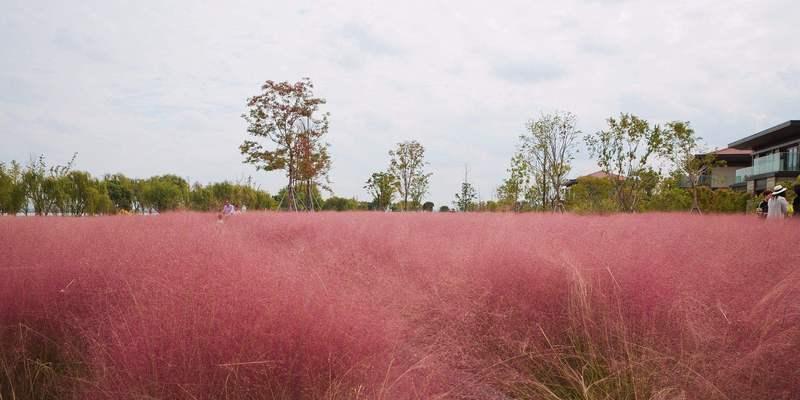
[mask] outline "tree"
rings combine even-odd
[[[439,207],[439,212],[450,212],[450,208],[448,206],[444,205]]]
[[[143,208],[154,210],[160,213],[175,210],[179,208],[184,207],[188,204],[189,194],[189,185],[185,180],[177,176],[169,175],[157,176],[151,177],[142,183],[142,189],[141,200]]]
[[[389,172],[374,172],[366,182],[365,188],[373,198],[374,209],[384,210],[391,206],[398,187],[398,182],[395,176]]]
[[[521,151],[528,163],[532,174],[532,181],[540,197],[540,204],[543,209],[557,209],[562,203],[561,195],[563,183],[570,169],[571,162],[574,158],[575,149],[575,140],[581,132],[576,128],[576,116],[569,112],[557,112],[550,114],[543,114],[536,120],[529,121],[527,133],[521,136]]]
[[[475,202],[477,198],[477,192],[474,188],[470,183],[465,181],[466,182],[462,182],[461,191],[455,195],[457,200],[453,203],[459,211],[465,212],[474,210],[475,206]]]
[[[712,169],[717,166],[724,166],[726,162],[716,160],[714,153],[698,154],[702,149],[699,142],[701,138],[696,136],[688,121],[684,122],[680,121],[674,121],[667,124],[667,128],[670,132],[669,157],[678,171],[686,177],[692,197],[692,204],[689,212],[695,212],[701,213],[700,204],[698,194],[698,187],[702,176],[710,176]]]
[[[322,207],[323,210],[341,211],[350,211],[359,209],[360,205],[358,201],[354,198],[350,199],[341,197],[332,196],[324,201]]]
[[[312,185],[310,188],[306,187],[307,183],[297,183],[295,186],[295,205],[317,204],[316,208],[322,208],[324,200],[318,186]],[[288,188],[283,188],[278,192],[277,196],[279,204],[277,205],[283,210],[292,210],[291,206],[292,204],[285,201],[288,197]]]
[[[216,201],[214,194],[208,187],[205,187],[199,183],[196,183],[191,187],[189,199],[189,206],[192,210],[199,211],[208,211],[217,210],[219,206]]]
[[[511,164],[508,170],[509,175],[497,189],[497,195],[500,204],[510,208],[514,211],[521,211],[521,206],[520,199],[528,190],[531,178],[529,165],[522,153],[518,151],[514,155],[511,160]]]
[[[23,174],[21,166],[14,160],[8,166],[0,161],[0,214],[5,213],[5,214],[14,215],[21,210],[26,207],[27,200],[25,190],[25,186],[23,182]]]
[[[422,206],[422,209],[423,211],[432,212],[434,208],[434,203],[430,201],[426,201]]]
[[[97,190],[96,185],[92,178],[87,172],[79,171],[70,171],[63,179],[65,198],[63,204],[64,208],[62,214],[68,213],[75,216],[79,216],[84,215],[87,211],[87,207],[99,194],[99,190]]]
[[[309,78],[304,78],[295,83],[267,81],[261,86],[262,93],[248,99],[247,105],[248,109],[242,116],[248,123],[247,132],[257,140],[245,140],[240,147],[241,153],[246,156],[245,162],[255,165],[257,169],[266,171],[285,170],[288,181],[286,188],[286,199],[290,210],[298,210],[296,187],[302,181],[307,191],[312,190],[319,177],[327,173],[330,167],[330,159],[327,154],[327,144],[323,144],[321,140],[328,130],[328,122],[329,114],[318,115],[320,105],[325,104],[325,100],[313,96],[313,84]],[[266,139],[274,144],[274,149],[266,149],[258,139]],[[312,200],[313,196],[309,191],[305,197]]]
[[[304,199],[313,199],[312,188],[319,187],[331,193],[332,191],[329,186],[328,174],[331,167],[331,159],[328,152],[328,144],[320,141],[321,136],[314,136],[313,132],[305,131],[298,136],[298,165],[297,169],[298,173],[298,181],[302,183],[306,191]],[[314,201],[304,205],[305,209],[313,212],[315,205]]]
[[[135,201],[133,186],[133,180],[120,173],[112,175],[106,175],[104,178],[104,184],[110,199],[115,208],[119,210],[132,211]]]
[[[607,120],[608,129],[584,137],[591,156],[596,158],[599,166],[610,178],[614,186],[618,209],[624,211],[632,212],[637,210],[641,197],[642,175],[648,168],[648,162],[652,156],[665,156],[668,152],[669,132],[661,129],[658,125],[651,126],[647,121],[630,114],[621,114],[618,120],[612,117]]]
[[[576,184],[572,185],[569,189],[567,197],[567,205],[571,211],[579,213],[604,213],[611,212],[617,209],[617,206],[614,195],[614,185],[610,179],[587,176],[585,177],[579,177]]]
[[[77,155],[76,152],[67,164],[48,167],[46,163],[43,155],[31,160],[22,176],[22,180],[26,190],[26,194],[31,201],[36,215],[48,215],[53,212],[64,209],[63,177],[70,171]]]
[[[397,190],[402,199],[401,207],[404,211],[408,209],[411,201],[414,206],[418,206],[423,196],[427,193],[429,184],[429,179],[432,174],[424,172],[424,168],[427,163],[424,159],[425,149],[418,141],[405,141],[397,144],[397,148],[388,152],[391,158],[390,163],[389,173],[393,175],[397,182]]]

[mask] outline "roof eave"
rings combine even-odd
[[[728,147],[732,148],[745,150],[752,149],[752,142],[765,136],[777,131],[793,126],[800,126],[800,120],[790,120],[772,127],[734,142],[730,143]]]

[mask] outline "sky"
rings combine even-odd
[[[96,175],[120,172],[137,178],[173,172],[194,182],[239,181],[251,175],[261,188],[275,193],[285,184],[284,173],[259,171],[244,163],[237,147],[246,139],[245,104],[265,80],[294,81],[310,76],[332,119],[328,139],[333,160],[331,181],[335,195],[370,200],[363,186],[370,174],[388,167],[388,152],[399,141],[417,140],[425,146],[431,180],[429,199],[438,206],[451,204],[467,169],[483,200],[492,199],[529,120],[547,112],[569,111],[577,115],[581,136],[604,129],[606,118],[627,111],[657,124],[673,120],[689,121],[711,149],[791,119],[800,119],[800,23],[800,2],[794,0],[646,1],[604,0],[560,1],[286,1],[32,1],[0,0],[0,161],[25,160],[43,153],[51,163],[64,163],[77,151],[76,167]],[[581,144],[570,175],[577,176],[598,170]]]

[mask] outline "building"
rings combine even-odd
[[[611,176],[615,176],[619,180],[625,180],[625,176],[619,176],[612,174],[610,175],[602,171],[597,171],[590,174],[582,176],[578,178],[570,179],[565,182],[563,186],[566,188],[568,188],[578,183],[578,179],[588,177],[602,179],[606,179]]]
[[[748,167],[752,165],[752,151],[736,149],[728,147],[723,149],[714,151],[709,154],[714,154],[714,159],[718,161],[725,161],[724,166],[716,166],[711,169],[710,173],[701,176],[697,183],[701,186],[706,186],[715,189],[728,188],[736,183],[736,171],[742,168]],[[680,182],[680,186],[686,188],[691,187],[687,177]],[[701,158],[706,156],[708,154],[697,154],[695,157]]]
[[[779,181],[796,179],[800,172],[800,120],[791,120],[729,144],[730,149],[752,151],[752,166],[736,169],[734,174],[735,180],[731,188],[755,194],[773,187]]]

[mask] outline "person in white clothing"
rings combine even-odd
[[[233,215],[235,212],[235,207],[231,204],[229,200],[225,200],[225,202],[222,210],[222,214],[227,217]]]
[[[768,206],[767,219],[775,220],[784,219],[788,211],[788,203],[785,197],[787,189],[780,185],[778,185],[773,188],[772,196],[768,202]]]

